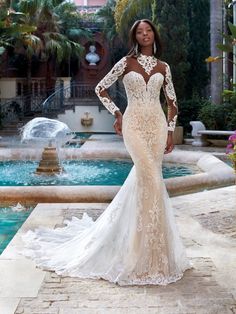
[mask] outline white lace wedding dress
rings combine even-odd
[[[162,163],[167,137],[167,130],[173,131],[177,115],[176,99],[169,67],[166,63],[159,61],[152,66],[152,60],[148,59],[147,65],[137,62],[135,58],[123,57],[96,87],[96,92],[103,103],[112,114],[118,109],[107,94],[106,89],[122,75],[128,99],[128,105],[123,117],[123,125],[122,129],[125,145],[132,158],[134,165],[124,184],[108,207],[95,222],[85,213],[82,219],[74,218],[70,221],[66,221],[66,227],[54,229],[39,228],[34,231],[29,231],[24,237],[26,244],[24,254],[34,259],[39,266],[52,270],[59,274],[83,278],[102,278],[121,285],[144,284],[164,285],[176,281],[182,277],[185,270],[190,266],[175,223],[169,198],[162,177]],[[159,99],[160,91],[163,86],[168,104],[168,120],[164,114]]]

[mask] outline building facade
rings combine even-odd
[[[46,63],[41,63],[40,66],[32,67],[30,106],[26,106],[26,98],[25,89],[28,85],[24,68],[20,76],[16,73],[16,69],[7,68],[5,72],[0,75],[0,96],[1,110],[7,123],[10,123],[10,119],[15,118],[18,114],[15,107],[20,108],[21,114],[34,113],[40,113],[45,108],[47,108],[47,113],[51,115],[50,110],[56,114],[58,110],[57,118],[61,121],[66,123],[74,131],[105,132],[113,132],[113,118],[109,112],[103,106],[96,95],[94,90],[96,85],[109,70],[111,66],[111,62],[109,44],[103,34],[99,24],[91,18],[91,22],[88,17],[91,13],[91,17],[108,1],[104,0],[76,0],[74,1],[82,15],[86,15],[83,27],[91,29],[93,36],[89,39],[83,39],[79,42],[84,48],[84,54],[79,60],[74,60],[65,67],[65,72],[52,70],[54,76],[50,78],[54,86],[48,86],[45,78],[45,74],[47,70]],[[50,95],[49,102],[45,104],[45,99]],[[46,94],[49,89],[49,95]]]

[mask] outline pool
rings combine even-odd
[[[106,133],[102,132],[74,132],[73,135],[74,133],[74,137],[72,138],[77,138],[77,139],[81,138],[82,139],[86,139],[93,135],[98,135],[96,134],[103,135],[110,135],[110,134],[114,135],[116,133],[112,132],[104,132]]]
[[[18,212],[13,210],[12,207],[0,207],[0,254],[2,253],[5,248],[14,236],[15,234],[24,222],[28,217],[33,209],[32,207],[27,208],[27,210],[22,211]]]
[[[80,148],[85,142],[92,134],[93,133],[85,132],[74,132],[74,136],[73,136],[72,140],[68,141],[64,146],[66,148]]]
[[[73,132],[73,138],[64,145],[63,147],[68,148],[80,148],[91,136],[96,135],[114,135],[114,133],[110,132],[105,132],[107,133],[101,132]]]
[[[62,162],[62,167],[64,168],[64,172],[60,175],[48,176],[36,175],[35,171],[39,163],[35,161],[5,161],[0,162],[0,186],[38,186],[53,185],[51,186],[60,185],[122,185],[133,165],[131,161],[111,160],[66,160]],[[163,177],[166,178],[189,175],[197,172],[198,168],[187,165],[179,164],[170,164],[172,163],[163,165]]]

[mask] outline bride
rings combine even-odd
[[[28,232],[24,237],[26,248],[24,254],[34,259],[38,265],[46,269],[53,270],[60,275],[84,278],[101,278],[122,285],[144,284],[164,285],[177,281],[183,276],[184,271],[190,267],[186,254],[175,223],[170,202],[162,176],[162,162],[164,153],[170,153],[173,149],[173,133],[177,117],[177,104],[169,66],[164,62],[160,61],[161,47],[159,36],[153,24],[148,20],[137,20],[131,29],[132,48],[128,55],[122,58],[98,84],[95,91],[105,107],[116,117],[114,126],[117,133],[123,136],[125,145],[133,161],[134,165],[125,182],[111,203],[95,222],[85,213],[82,219],[72,218],[63,228],[51,229],[41,228]],[[105,90],[122,76],[128,100],[128,106],[123,116],[117,106],[112,101]],[[164,114],[159,100],[161,88],[163,88],[168,106],[168,115],[167,120]]]

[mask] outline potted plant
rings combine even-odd
[[[175,145],[178,145],[183,144],[183,127],[177,124],[177,126],[175,128],[173,136],[173,140]]]

